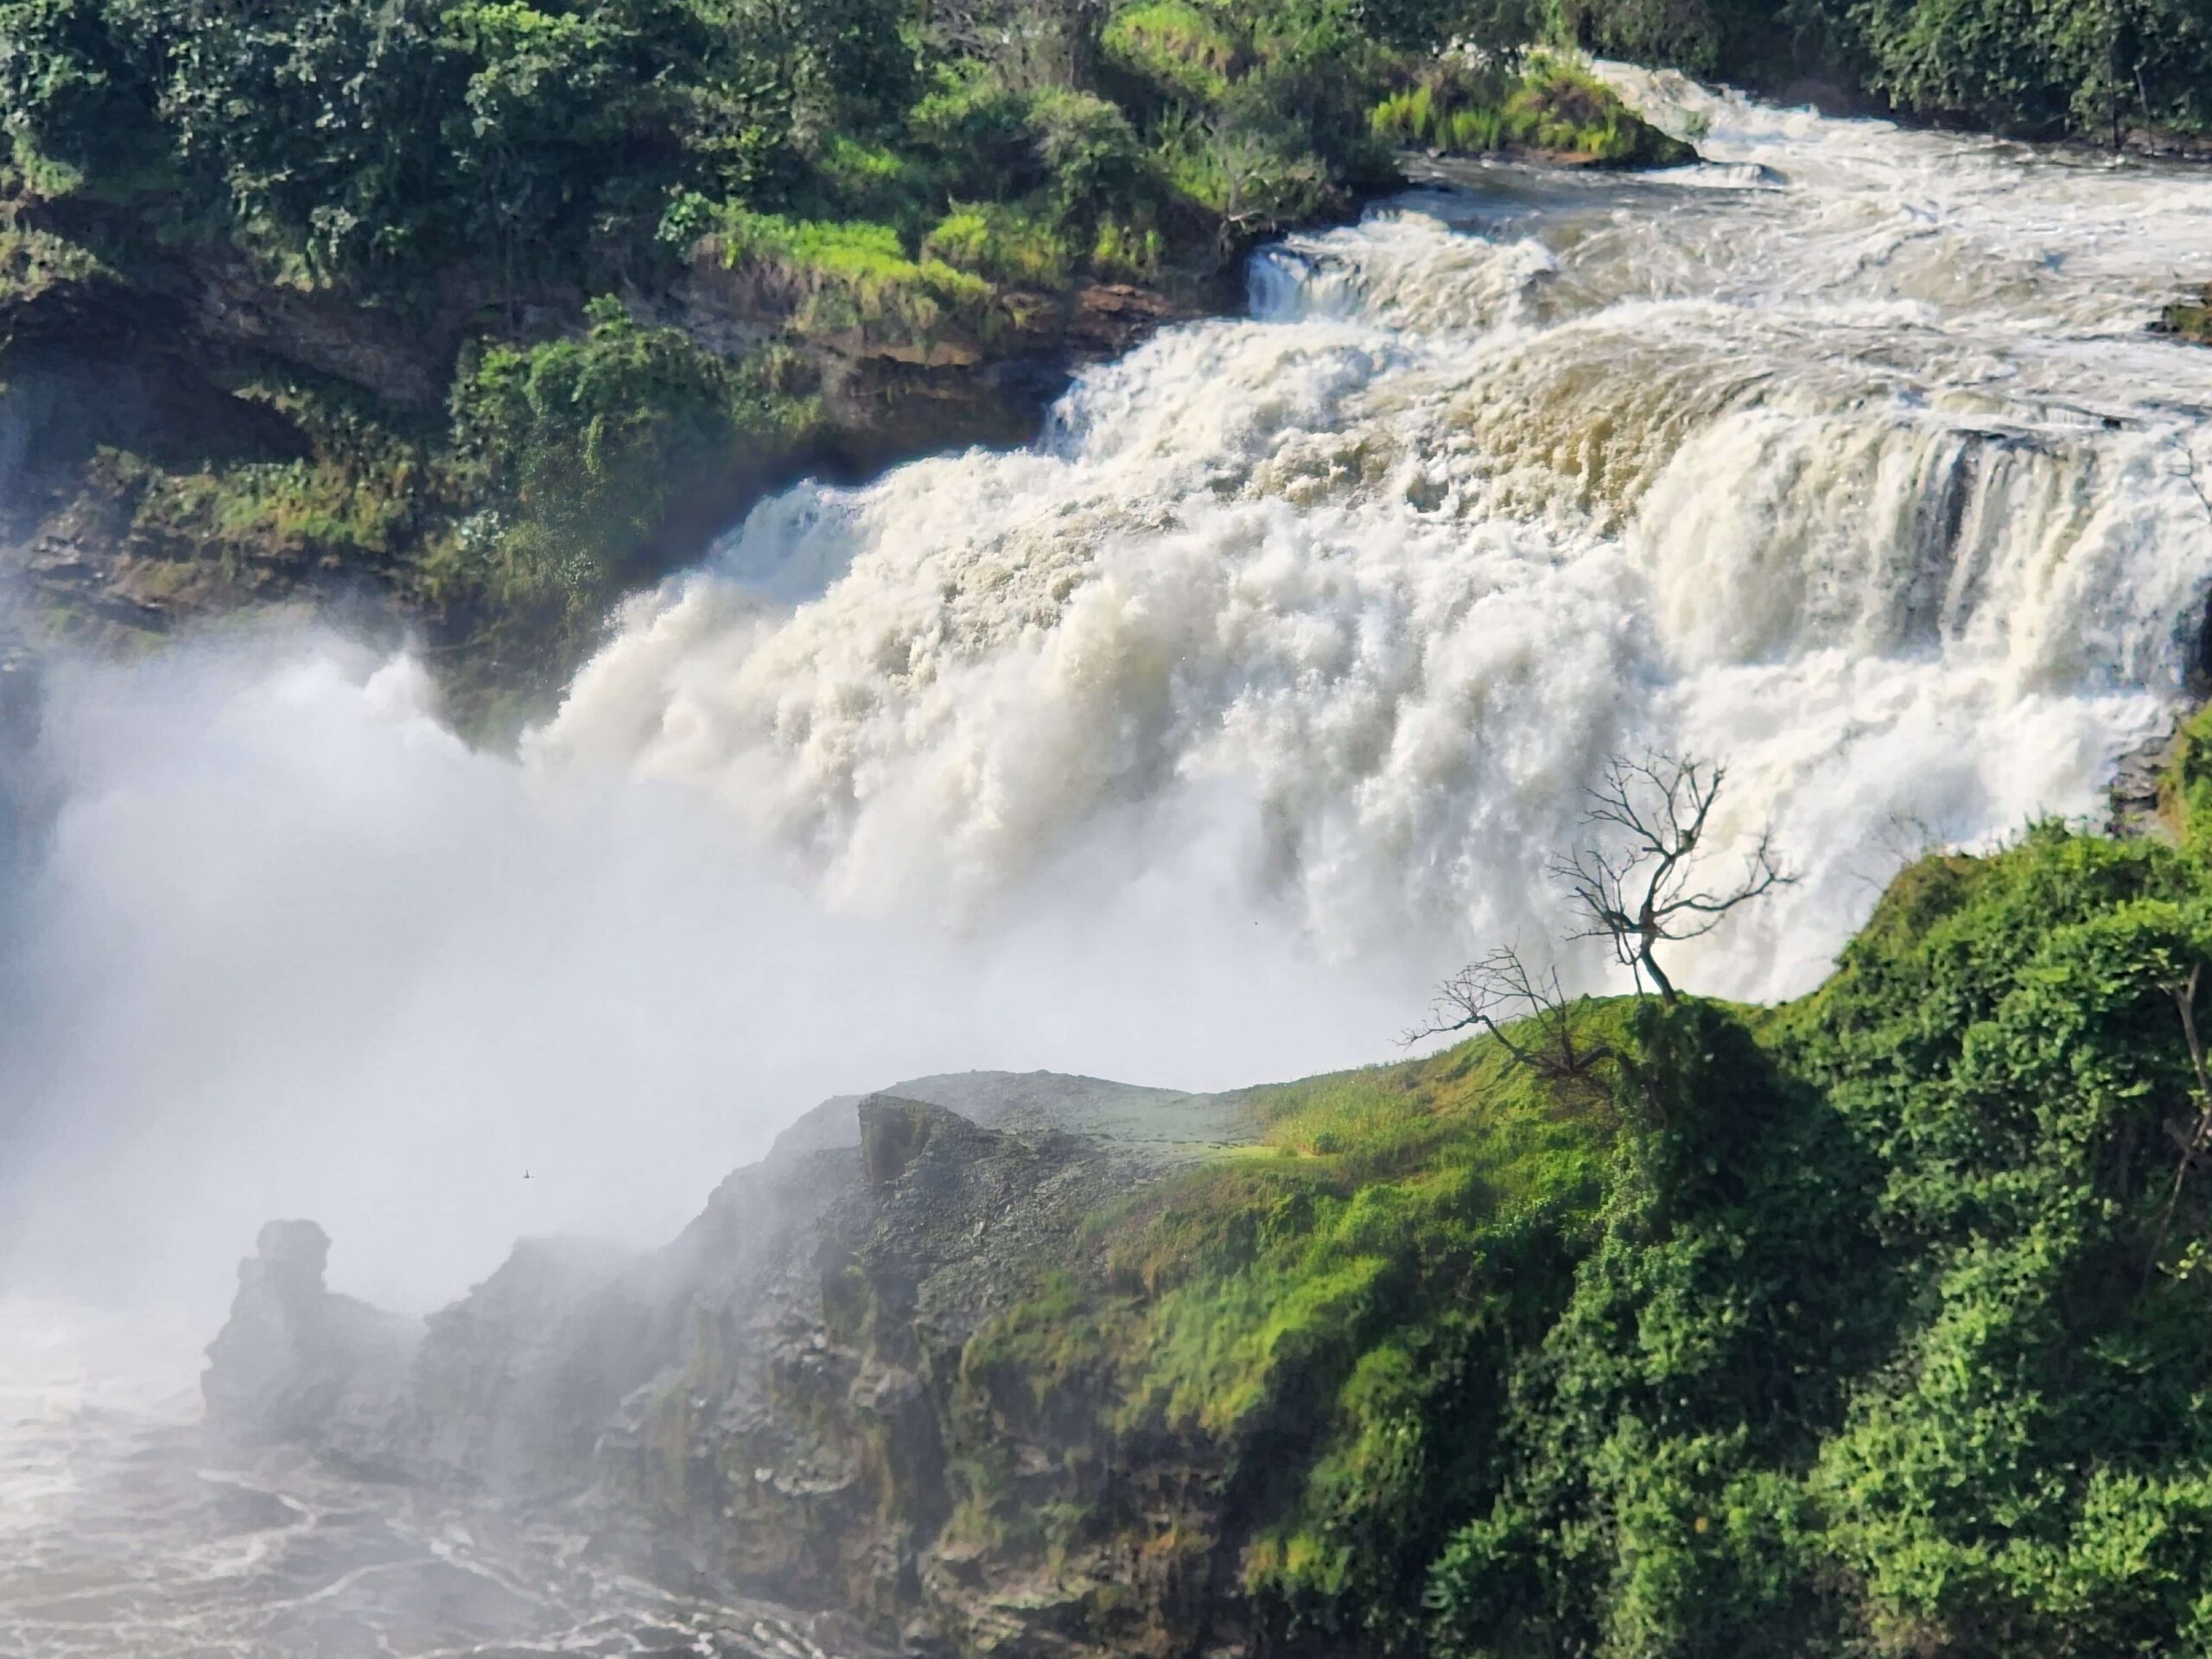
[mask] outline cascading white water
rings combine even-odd
[[[1807,988],[1865,907],[1898,820],[1972,843],[2043,812],[2090,813],[2113,756],[2158,727],[2181,687],[2212,556],[2212,359],[2143,332],[2188,259],[2212,243],[2212,179],[1775,111],[1624,68],[1610,73],[1637,103],[1704,130],[1707,166],[1636,178],[1462,167],[1348,230],[1294,238],[1255,263],[1252,319],[1183,328],[1084,378],[1034,453],[947,456],[855,492],[804,491],[765,507],[700,571],[639,602],[531,753],[540,768],[590,760],[715,791],[749,833],[794,850],[844,905],[944,908],[971,923],[1103,817],[1179,817],[1194,791],[1252,827],[1249,883],[1293,908],[1317,953],[1351,965],[1383,951],[1437,965],[1487,939],[1552,938],[1560,920],[1541,867],[1573,834],[1581,791],[1608,751],[1688,748],[1731,764],[1730,831],[1771,817],[1805,880],[1689,964],[1701,988],[1764,996]]]
[[[2172,717],[2212,584],[2212,357],[2144,332],[2182,277],[2212,276],[2212,175],[1780,111],[1634,70],[1609,69],[1632,102],[1703,135],[1704,166],[1637,177],[1452,163],[1351,228],[1293,238],[1254,262],[1249,317],[1179,327],[1077,383],[1032,450],[925,461],[858,491],[804,486],[766,504],[697,570],[638,601],[518,762],[469,752],[435,724],[423,672],[317,640],[213,645],[133,670],[79,669],[54,683],[51,842],[0,970],[0,1291],[221,1293],[232,1261],[269,1214],[315,1214],[332,1230],[341,1285],[419,1305],[487,1270],[515,1233],[577,1225],[663,1237],[782,1119],[825,1095],[960,1065],[1058,1066],[1200,1088],[1381,1058],[1434,976],[1488,942],[1547,949],[1562,919],[1546,871],[1607,754],[1663,746],[1726,761],[1729,836],[1771,821],[1801,880],[1675,964],[1695,989],[1777,996],[1813,985],[1902,855],[1927,840],[1979,843],[2040,812],[2093,814],[2113,758]],[[159,1422],[96,1387],[65,1349],[63,1305],[0,1302],[0,1330],[48,1333],[29,1362],[0,1341],[0,1515],[17,1506],[41,1543],[0,1578],[0,1639],[57,1653],[278,1652],[333,1618],[368,1645],[490,1640],[551,1653],[663,1622],[703,1650],[755,1614],[638,1603],[636,1585],[531,1592],[467,1528],[295,1468],[211,1497]],[[378,1592],[349,1564],[373,1557],[416,1589]]]

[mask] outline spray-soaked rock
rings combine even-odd
[[[242,1262],[230,1319],[208,1349],[209,1366],[201,1381],[210,1426],[245,1441],[321,1440],[342,1414],[360,1415],[364,1398],[394,1395],[421,1333],[417,1324],[327,1290],[324,1277],[331,1241],[320,1225],[309,1220],[277,1220],[262,1227],[255,1255]]]
[[[328,1239],[312,1223],[272,1223],[242,1270],[239,1297],[206,1381],[210,1421],[251,1439],[293,1440],[346,1466],[565,1505],[613,1549],[667,1584],[722,1598],[759,1596],[824,1610],[842,1653],[890,1643],[907,1651],[1163,1655],[1234,1637],[1234,1601],[1211,1594],[1222,1505],[1204,1473],[1169,1482],[1179,1536],[1201,1541],[1167,1566],[998,1544],[960,1513],[981,1467],[1003,1467],[1011,1504],[1159,1504],[1136,1491],[1103,1404],[1072,1383],[1039,1402],[1023,1380],[967,1370],[963,1357],[977,1332],[1094,1248],[1085,1221],[1207,1148],[1246,1138],[1243,1114],[1233,1103],[1046,1074],[920,1079],[884,1094],[829,1102],[791,1128],[764,1161],[734,1173],[671,1246],[648,1259],[567,1242],[525,1242],[495,1274],[423,1327],[378,1315],[324,1287]],[[1183,1453],[1154,1452],[1144,1480]]]

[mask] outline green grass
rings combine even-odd
[[[731,270],[745,271],[780,290],[791,307],[790,327],[803,337],[874,333],[925,340],[950,327],[987,331],[992,323],[993,287],[988,282],[933,256],[911,257],[894,227],[870,222],[795,219],[732,206],[718,212],[703,249]]]
[[[2183,844],[2202,849],[2212,843],[2212,706],[2193,715],[2177,734],[2171,759],[2160,791],[2162,815]]]
[[[1127,1412],[1228,1440],[1270,1410],[1288,1390],[1350,1373],[1363,1348],[1408,1306],[1433,1295],[1468,1295],[1492,1266],[1493,1250],[1535,1216],[1571,1230],[1595,1209],[1612,1130],[1611,1115],[1562,1101],[1485,1039],[1427,1059],[1255,1090],[1249,1097],[1273,1155],[1247,1155],[1203,1168],[1145,1198],[1139,1228],[1121,1230],[1108,1258],[1115,1281],[1145,1298],[1145,1363],[1128,1389]],[[1617,1012],[1592,1008],[1592,1023],[1615,1025]]]
[[[1260,1127],[1258,1143],[1223,1152],[1096,1217],[1069,1261],[1045,1274],[1033,1296],[990,1324],[963,1351],[962,1385],[994,1405],[976,1420],[1036,1428],[1074,1414],[1115,1440],[1196,1447],[1232,1486],[1253,1489],[1265,1521],[1246,1556],[1246,1586],[1262,1599],[1294,1599],[1358,1572],[1345,1516],[1395,1505],[1402,1526],[1421,1529],[1425,1486],[1455,1465],[1456,1453],[1406,1464],[1403,1424],[1433,1408],[1472,1347],[1541,1329],[1568,1297],[1573,1261],[1594,1231],[1623,1119],[1609,1103],[1560,1096],[1484,1038],[1429,1058],[1253,1090],[1237,1099]],[[963,1499],[962,1535],[1005,1541],[1020,1535],[1019,1516],[995,1516],[985,1483],[973,1482]],[[1619,1041],[1631,1010],[1623,1005],[1585,1005],[1587,1034]],[[1063,1552],[1121,1523],[1071,1512],[1052,1546]],[[1137,1545],[1154,1557],[1212,1547],[1196,1534]]]
[[[1170,91],[1203,105],[1216,104],[1226,97],[1242,55],[1239,42],[1221,21],[1186,0],[1147,0],[1116,11],[1100,35],[1100,45],[1111,60]]]
[[[1537,54],[1517,76],[1493,69],[1439,67],[1426,71],[1412,86],[1394,92],[1375,106],[1370,122],[1376,137],[1394,144],[1424,147],[1454,155],[1474,155],[1516,147],[1552,152],[1611,165],[1672,165],[1694,159],[1694,149],[1643,121],[1601,82],[1577,64],[1548,54]]]
[[[994,204],[957,207],[933,228],[921,246],[922,259],[938,261],[994,283],[1034,288],[1057,288],[1066,282],[1071,261],[1065,242],[1050,227],[1016,208]]]
[[[1141,228],[1109,218],[1099,224],[1089,258],[1093,271],[1105,280],[1141,283],[1159,281],[1164,256],[1163,240],[1158,229],[1149,226]]]

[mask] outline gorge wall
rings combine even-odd
[[[1088,1228],[1165,1177],[1253,1133],[1236,1103],[1043,1075],[973,1074],[901,1084],[896,1092],[828,1103],[790,1129],[766,1159],[725,1180],[700,1217],[664,1251],[632,1258],[548,1241],[528,1243],[466,1299],[416,1326],[324,1289],[325,1236],[311,1222],[273,1223],[264,1231],[203,1382],[210,1425],[244,1443],[295,1442],[358,1472],[578,1505],[595,1529],[664,1581],[709,1594],[748,1593],[846,1614],[874,1639],[911,1651],[1165,1655],[1239,1649],[1248,1636],[1236,1584],[1248,1528],[1222,1449],[1204,1439],[1118,1431],[1105,1377],[1044,1372],[976,1339],[1058,1278],[1096,1278],[1103,1243]]]

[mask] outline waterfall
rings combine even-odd
[[[530,752],[535,768],[594,762],[711,792],[744,843],[785,849],[843,906],[979,925],[1101,823],[1181,822],[1198,797],[1249,830],[1246,881],[1297,916],[1310,950],[1351,972],[1383,952],[1437,964],[1497,938],[1552,939],[1562,921],[1541,867],[1575,833],[1582,790],[1608,752],[1686,748],[1732,765],[1729,834],[1771,820],[1805,880],[1689,963],[1700,989],[1765,997],[1808,989],[1866,908],[1900,823],[1947,844],[1980,845],[2041,814],[2094,815],[2113,758],[2171,718],[2211,567],[2211,356],[2144,335],[2187,251],[2212,240],[2212,181],[1790,112],[1615,68],[1632,99],[1705,132],[1706,165],[1637,178],[1451,163],[1353,228],[1293,238],[1253,262],[1250,317],[1185,327],[1083,377],[1031,452],[944,456],[850,493],[810,488],[764,507],[698,570],[639,601]]]
[[[0,1624],[60,1653],[242,1651],[263,1626],[269,1582],[157,1408],[106,1383],[175,1332],[208,1332],[238,1255],[271,1215],[314,1215],[336,1237],[335,1282],[383,1303],[425,1307],[491,1270],[517,1235],[576,1229],[658,1242],[798,1111],[824,1097],[960,1067],[1048,1068],[1205,1090],[1382,1059],[1438,976],[1496,944],[1554,956],[1570,984],[1619,985],[1602,954],[1570,944],[1548,863],[1580,835],[1585,791],[1611,755],[1671,749],[1727,765],[1715,857],[1770,826],[1797,882],[1668,961],[1688,989],[1777,998],[1814,987],[1902,861],[1932,845],[1986,845],[2041,814],[2094,817],[2114,759],[2171,722],[2196,672],[2212,569],[2212,356],[2144,332],[2174,284],[2212,250],[2212,175],[1777,110],[1638,70],[1604,70],[1631,101],[1700,142],[1703,164],[1644,176],[1445,162],[1353,226],[1286,238],[1252,261],[1247,315],[1179,327],[1078,378],[1030,448],[923,460],[858,489],[805,484],[763,504],[696,569],[637,598],[518,758],[474,752],[442,726],[423,665],[318,635],[227,632],[133,664],[62,664],[46,684],[43,742],[0,784],[47,823],[0,950],[0,1536],[36,1543],[0,1582]],[[369,1530],[364,1559],[479,1576],[438,1516],[329,1471],[294,1471],[271,1527]],[[533,1611],[557,1647],[713,1618],[625,1580],[575,1580]],[[130,1583],[111,1611],[49,1592],[79,1580]],[[748,1614],[766,1652],[798,1649]]]

